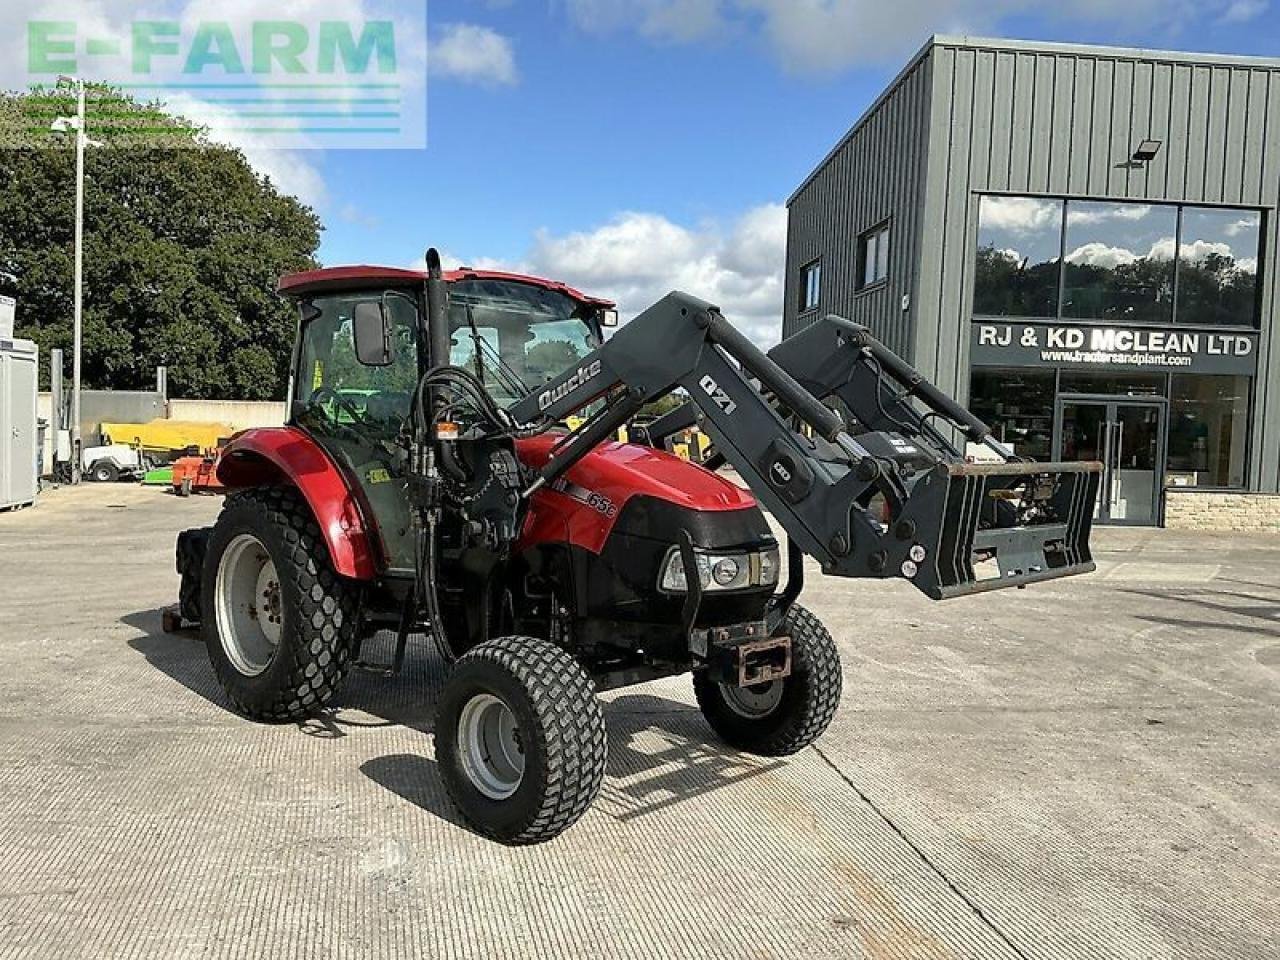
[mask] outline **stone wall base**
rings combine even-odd
[[[1271,532],[1280,533],[1280,495],[1239,492],[1211,492],[1170,488],[1165,491],[1165,526],[1170,529]]]

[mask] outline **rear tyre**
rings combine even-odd
[[[483,835],[509,845],[533,844],[552,840],[580,818],[602,787],[607,755],[607,738],[603,714],[590,676],[576,659],[557,646],[540,639],[514,636],[491,640],[468,651],[456,663],[439,702],[435,725],[436,756],[447,792],[469,825]]]
[[[812,613],[797,604],[792,606],[784,622],[784,628],[792,637],[792,673],[784,679],[745,688],[714,682],[704,670],[693,675],[694,692],[701,711],[714,731],[728,744],[743,751],[764,756],[782,756],[795,753],[814,742],[825,731],[836,711],[841,696],[842,678],[839,658],[832,636]]]
[[[208,541],[201,586],[202,621],[206,645],[217,679],[236,710],[251,719],[269,722],[293,722],[314,714],[333,696],[346,672],[356,636],[358,585],[334,573],[326,546],[308,505],[294,489],[271,487],[240,492],[230,495]]]
[[[119,471],[115,464],[110,462],[97,462],[92,465],[90,472],[91,479],[96,482],[116,482],[119,478]]]

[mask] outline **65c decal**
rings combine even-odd
[[[614,502],[604,495],[572,483],[562,477],[553,483],[552,488],[568,496],[585,505],[606,517],[612,519],[617,515],[618,509]]]

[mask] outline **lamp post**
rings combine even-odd
[[[70,426],[71,468],[72,484],[81,483],[82,461],[81,448],[82,315],[83,311],[83,231],[84,209],[84,169],[85,147],[91,144],[100,145],[88,138],[86,131],[86,101],[84,81],[79,78],[60,76],[59,81],[73,83],[77,97],[76,117],[59,117],[52,122],[51,129],[55,132],[76,131],[76,171],[74,281],[72,409]]]

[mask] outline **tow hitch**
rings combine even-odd
[[[764,621],[695,631],[695,644],[694,655],[706,662],[711,677],[718,682],[744,687],[765,683],[789,677],[792,667],[792,641],[790,636],[782,635],[769,636]]]

